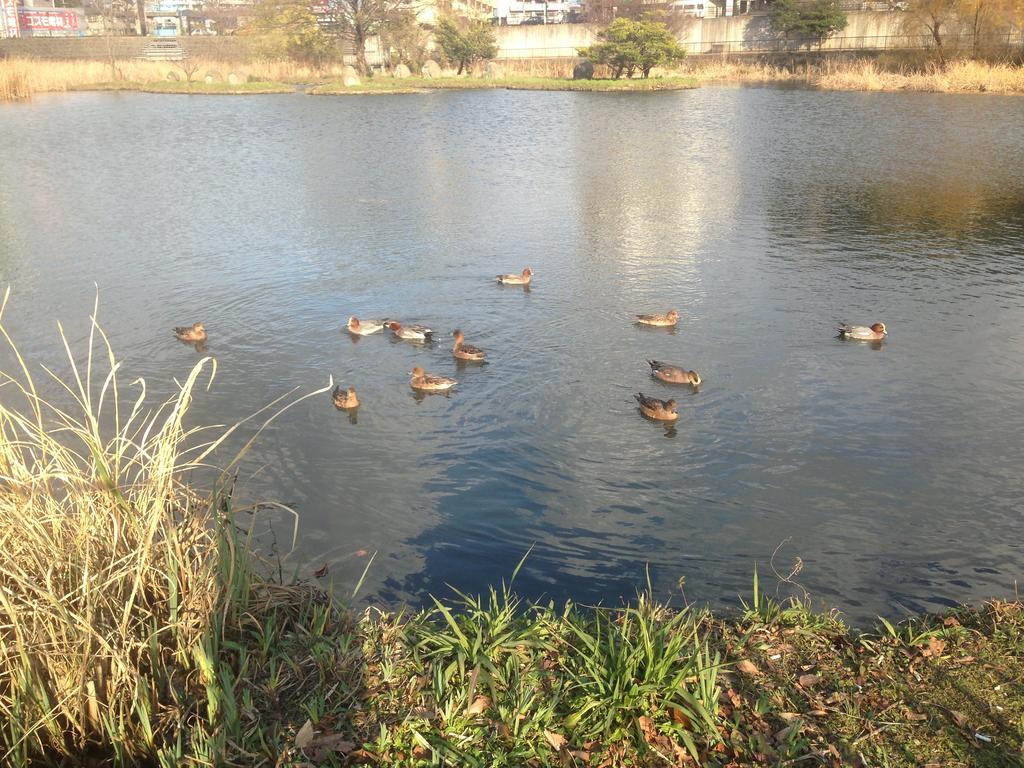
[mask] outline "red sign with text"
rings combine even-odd
[[[18,15],[19,25],[22,31],[33,35],[74,34],[79,33],[79,16],[75,11],[60,9],[42,9],[18,8]]]

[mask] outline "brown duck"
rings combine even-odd
[[[357,408],[360,404],[355,391],[354,387],[350,387],[345,391],[340,384],[333,390],[332,397],[332,402],[338,409],[347,410]]]
[[[697,372],[692,370],[688,371],[682,368],[674,366],[655,360],[648,360],[651,370],[653,376],[666,383],[679,384],[689,384],[695,387],[699,386],[702,382],[701,378]]]
[[[666,401],[645,396],[642,392],[634,396],[639,404],[640,410],[644,416],[655,420],[666,421],[673,421],[678,419],[677,404],[673,398]]]
[[[528,285],[532,277],[533,271],[530,267],[526,267],[519,275],[513,274],[497,275],[497,283],[509,285]]]
[[[207,335],[203,323],[197,322],[191,326],[174,328],[174,333],[177,338],[182,341],[195,343],[207,340]]]
[[[455,340],[452,351],[454,357],[461,360],[472,361],[481,361],[485,359],[485,352],[474,346],[464,344],[464,333],[457,329],[452,333]]]
[[[411,372],[411,379],[410,384],[412,388],[420,391],[443,392],[449,390],[457,384],[455,380],[445,377],[430,375],[426,374],[422,367],[415,367]]]
[[[663,327],[670,327],[676,325],[679,317],[679,312],[673,309],[664,314],[644,314],[636,315],[636,321],[641,324],[650,326]]]

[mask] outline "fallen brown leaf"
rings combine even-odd
[[[951,716],[956,725],[960,728],[965,728],[969,722],[967,716],[962,713],[958,711],[953,710],[949,710]]]
[[[348,765],[371,765],[377,763],[378,759],[375,754],[364,749],[358,749],[348,755]]]
[[[740,661],[736,664],[736,669],[745,674],[754,676],[759,674],[759,669],[750,661],[745,659]]]
[[[945,649],[946,645],[945,641],[936,637],[930,637],[927,648],[922,651],[922,655],[937,658],[940,656]]]
[[[307,719],[296,735],[295,740],[295,746],[299,749],[303,749],[311,743],[314,737],[314,729],[311,721]]]
[[[466,715],[479,715],[486,711],[491,705],[491,699],[486,696],[478,696],[466,710]]]
[[[800,717],[799,713],[793,712],[780,712],[777,716],[785,722],[789,723],[796,719]]]
[[[694,766],[696,764],[689,752],[682,746],[672,741],[672,746],[676,761],[676,766]]]
[[[560,751],[567,746],[567,739],[562,735],[549,730],[545,730],[544,733],[546,739],[551,747],[557,751]]]
[[[681,709],[671,706],[669,710],[672,721],[682,726],[688,730],[692,728],[692,721]]]
[[[815,685],[821,680],[820,676],[813,674],[806,674],[800,676],[797,681],[799,686],[803,688],[813,687]]]
[[[355,744],[336,732],[317,736],[302,750],[312,762],[319,764],[326,761],[331,753],[347,754],[355,750]]]
[[[961,623],[954,617],[947,617],[943,622],[944,626],[948,627],[952,627],[961,626]]]

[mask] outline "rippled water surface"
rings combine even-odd
[[[778,570],[803,557],[799,579],[815,598],[860,619],[1011,593],[1024,565],[1024,98],[708,88],[677,93],[589,94],[493,91],[354,98],[287,96],[212,98],[107,93],[54,96],[0,108],[0,279],[13,287],[6,320],[29,357],[61,366],[55,321],[62,321],[80,350],[97,283],[103,323],[130,376],[144,375],[153,394],[166,394],[200,356],[171,337],[169,327],[202,319],[220,372],[191,412],[194,423],[232,423],[294,387],[310,392],[333,377],[356,386],[363,401],[355,424],[321,395],[284,414],[262,437],[240,477],[246,497],[285,501],[300,513],[298,549],[289,562],[303,576],[326,561],[336,582],[350,588],[367,562],[357,551],[377,551],[362,597],[413,603],[453,586],[474,592],[507,575],[532,544],[517,587],[528,595],[617,603],[649,577],[664,595],[685,575],[687,598],[732,604],[782,541]],[[427,323],[442,333],[440,343],[422,348],[378,335],[356,340],[340,331],[348,315],[397,317]],[[653,357],[698,369],[706,382],[697,394],[651,380],[644,360]],[[638,416],[632,393],[679,398],[681,420],[669,430]],[[885,321],[891,336],[880,348],[834,339],[833,323]],[[406,373],[415,365],[460,380],[452,396],[413,397]],[[447,350],[452,328],[489,351],[490,365],[458,368]],[[683,318],[675,332],[634,327],[629,314],[676,307]],[[537,274],[531,291],[498,287],[491,276],[531,265]],[[285,518],[277,524],[279,550],[291,546]]]

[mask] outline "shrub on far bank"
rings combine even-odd
[[[654,67],[671,65],[680,61],[685,57],[685,51],[673,34],[664,23],[648,20],[637,21],[625,18],[617,18],[605,29],[597,34],[603,42],[579,50],[579,55],[596,64],[607,65],[611,70],[613,79],[618,79],[624,74],[631,78],[638,70],[645,79]]]
[[[497,54],[497,46],[493,29],[487,23],[478,21],[468,22],[462,29],[450,18],[445,17],[440,20],[435,32],[435,38],[443,53],[446,60],[457,68],[458,75],[477,62],[493,59]]]
[[[808,45],[815,43],[820,47],[830,36],[846,27],[848,21],[845,13],[840,7],[837,0],[816,0],[808,5],[794,0],[775,0],[770,15],[770,23],[773,31],[783,35],[788,42],[791,35],[796,35],[799,41]]]

